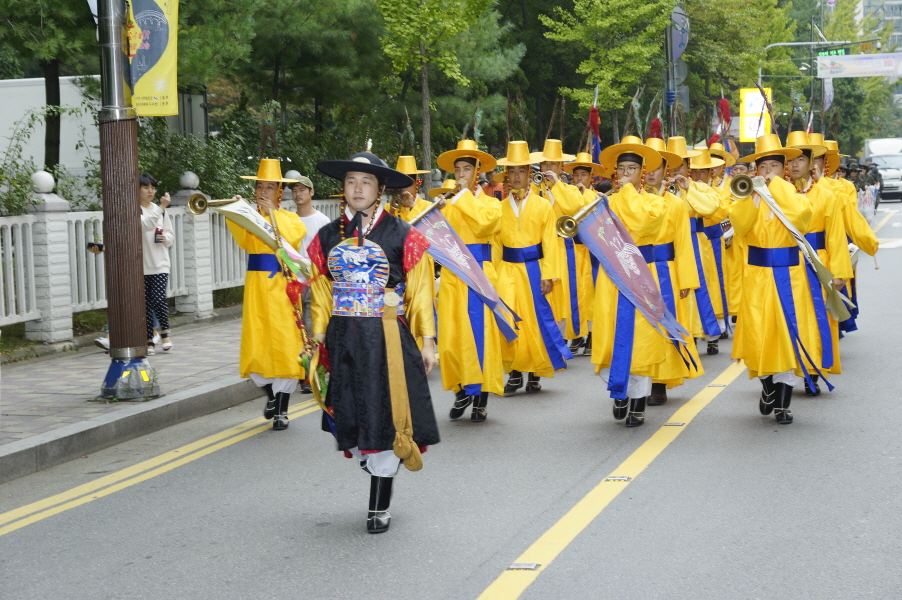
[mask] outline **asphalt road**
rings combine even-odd
[[[317,411],[294,418],[287,432],[243,430],[244,440],[199,452],[184,446],[256,419],[263,404],[261,399],[0,486],[0,598],[17,600],[69,598],[262,599],[266,598],[471,599],[479,597],[528,548],[632,455],[641,461],[646,443],[683,406],[730,366],[728,340],[717,357],[703,357],[707,374],[678,390],[665,407],[650,407],[645,427],[630,430],[612,419],[610,403],[587,358],[578,357],[537,395],[490,399],[486,424],[446,420],[451,397],[441,390],[437,372],[430,377],[443,440],[424,455],[425,468],[417,473],[401,472],[396,480],[390,532],[375,536],[364,533],[369,477],[335,450],[331,437],[320,431]],[[813,400],[798,392],[793,400],[794,424],[782,427],[757,413],[758,384],[743,373],[717,395],[630,483],[594,518],[581,525],[557,526],[567,534],[552,562],[547,561],[521,598],[902,598],[902,395],[902,305],[902,250],[887,250],[879,254],[879,271],[868,256],[860,261],[860,330],[841,341],[844,374],[833,379],[838,389]],[[58,507],[13,530],[10,511],[52,497]],[[144,475],[113,488],[99,485],[137,464]],[[186,459],[149,471],[144,461],[175,450]],[[97,491],[69,491],[93,481]]]

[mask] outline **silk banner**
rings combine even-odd
[[[131,0],[127,20],[128,54],[130,62],[130,81],[132,92],[132,104],[140,116],[166,116],[178,114],[177,44],[178,36],[178,0]]]

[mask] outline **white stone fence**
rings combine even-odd
[[[104,257],[87,251],[87,242],[103,242],[103,212],[69,212],[69,203],[52,192],[54,183],[50,174],[39,172],[33,177],[38,204],[32,214],[0,218],[0,326],[25,322],[27,338],[47,343],[67,342],[73,338],[72,315],[78,312],[106,308],[108,302],[105,285]],[[228,230],[224,217],[211,209],[202,215],[194,215],[186,209],[187,200],[198,189],[184,189],[172,196],[172,206],[166,210],[173,224],[175,240],[170,250],[171,263],[168,296],[175,299],[177,311],[201,318],[213,316],[213,291],[243,285],[247,259],[246,253],[238,248]],[[339,210],[336,198],[313,201],[314,207],[332,219],[337,218]],[[182,178],[183,186],[200,187],[196,175],[187,173]],[[282,207],[294,211],[294,205],[289,190]]]

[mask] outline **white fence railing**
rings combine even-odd
[[[42,317],[37,308],[36,297],[33,246],[33,227],[37,217],[31,215],[0,218],[0,268],[2,272],[0,279],[0,325],[5,325],[32,320]]]
[[[217,290],[240,286],[244,285],[247,260],[247,253],[238,247],[230,233],[225,218],[219,213],[211,210],[211,238],[213,273],[213,289]]]
[[[102,254],[95,254],[88,251],[86,246],[90,242],[103,243],[103,232],[102,228],[103,214],[99,210],[90,212],[70,212],[66,214],[68,237],[69,271],[73,313],[105,308],[107,304],[105,281],[104,258]]]

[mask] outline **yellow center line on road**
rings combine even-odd
[[[889,219],[900,211],[897,209],[888,213],[884,218],[877,226],[874,230],[875,235],[889,220]]]
[[[685,426],[663,426],[636,450],[513,562],[520,563],[538,563],[537,570],[506,570],[479,596],[479,600],[516,600],[574,539],[629,485],[629,481],[620,480],[608,481],[609,477],[628,477],[635,480],[670,443],[678,437],[694,417],[746,369],[742,362],[734,362],[706,387],[682,407],[670,418],[669,422],[685,423]]]
[[[106,496],[179,467],[262,432],[270,428],[270,422],[259,417],[116,472],[50,497],[7,512],[0,514],[0,532],[1,536],[48,517]],[[321,409],[311,399],[300,404],[287,413],[292,417],[300,417]]]

